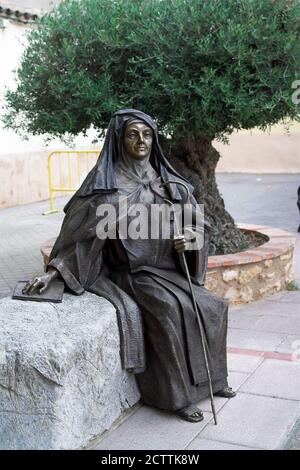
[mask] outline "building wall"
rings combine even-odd
[[[68,148],[59,140],[54,140],[47,147],[42,136],[29,136],[28,140],[21,139],[14,131],[3,128],[0,120],[0,207],[8,207],[47,199],[49,196],[47,166],[47,160],[48,152],[55,149],[63,149]],[[0,73],[0,110],[4,103],[5,88],[13,89],[15,85],[14,71],[18,66],[26,39],[26,32],[33,25],[18,23],[5,19],[1,22],[4,27],[0,28],[0,52],[1,56]],[[74,149],[88,149],[99,148],[101,143],[91,145],[96,133],[92,129],[87,137],[79,136],[74,141]]]
[[[43,11],[48,11],[54,6],[58,4],[62,0],[0,0],[0,6],[14,10],[19,10],[20,12],[24,12],[35,13],[39,14]]]
[[[49,195],[48,172],[47,168],[48,156],[48,150],[35,151],[10,155],[0,155],[0,173],[1,177],[0,194],[0,208],[15,206],[48,199]],[[85,150],[93,150],[93,154],[82,154],[78,157],[75,152],[70,155],[62,154],[60,165],[59,161],[60,156],[56,155],[52,158],[52,186],[68,188],[69,187],[77,189],[90,169],[94,166],[99,154],[98,148],[91,147]],[[52,196],[57,197],[62,195],[66,195],[66,192],[55,192]],[[68,157],[70,160],[70,167],[68,164]],[[78,158],[81,164],[78,166]],[[68,170],[70,168],[70,178]],[[80,175],[78,169],[80,167]]]
[[[218,142],[213,143],[221,155],[217,168],[217,172],[238,172],[261,173],[300,173],[300,123],[294,123],[287,134],[283,125],[274,126],[269,134],[259,131],[255,129],[251,131],[242,131],[232,134],[229,140],[229,146]]]

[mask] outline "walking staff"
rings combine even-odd
[[[217,420],[214,401],[213,394],[211,374],[208,362],[207,351],[206,347],[207,343],[204,330],[201,319],[194,293],[190,275],[186,260],[185,253],[183,252],[179,254],[182,258],[184,270],[188,281],[191,296],[194,310],[195,311],[200,334],[202,347],[204,356],[205,365],[208,381],[209,387],[209,391],[211,406],[212,411],[215,425],[217,425]],[[169,204],[173,208],[174,214],[175,233],[175,237],[180,235],[180,232],[176,218],[174,206],[173,202],[165,198],[164,197],[165,202]],[[172,183],[179,184],[184,187],[187,193],[187,199],[189,196],[189,189],[187,185],[179,181],[169,181],[166,183],[161,184],[161,186],[165,186]]]

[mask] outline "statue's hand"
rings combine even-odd
[[[48,287],[53,280],[54,279],[58,276],[58,272],[55,270],[48,270],[50,271],[45,274],[40,276],[35,277],[26,284],[23,290],[23,294],[24,293],[31,295],[34,291],[38,289],[40,293],[44,292]]]
[[[189,243],[185,237],[184,235],[179,235],[175,237],[174,238],[174,246],[175,250],[179,253],[182,253],[189,249]]]

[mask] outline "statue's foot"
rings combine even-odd
[[[192,422],[199,422],[203,420],[204,418],[202,411],[198,408],[194,406],[189,406],[175,411],[174,413],[181,418],[187,421]]]
[[[228,398],[232,398],[236,396],[236,392],[232,390],[232,388],[228,386],[226,386],[222,388],[222,389],[215,393],[213,394],[216,396]]]

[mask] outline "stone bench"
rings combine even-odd
[[[91,440],[110,428],[113,422],[117,420],[124,411],[139,401],[139,395],[134,376],[121,369],[119,335],[115,308],[107,300],[90,293],[79,296],[65,294],[61,304],[20,301],[7,298],[0,300],[0,449],[76,449],[86,446]]]

